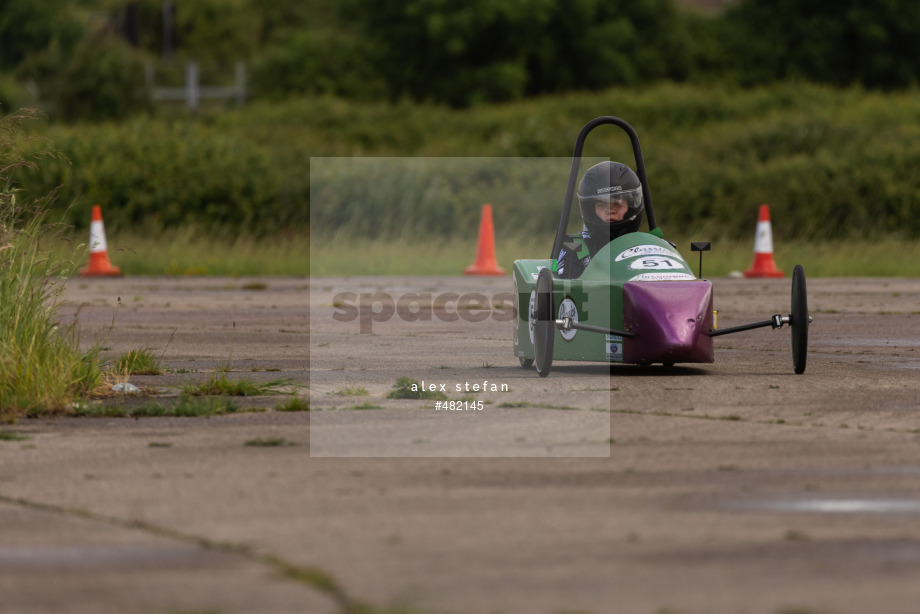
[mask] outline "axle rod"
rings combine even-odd
[[[621,336],[631,338],[635,338],[635,333],[600,327],[578,323],[571,318],[563,318],[565,319],[555,320],[555,326],[559,329],[565,331],[575,329]]]
[[[725,328],[711,330],[709,334],[712,337],[766,327],[770,326],[775,329],[780,327],[790,322],[790,317],[776,314],[769,320]]]

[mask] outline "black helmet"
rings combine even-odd
[[[605,161],[590,168],[582,177],[577,191],[582,219],[586,227],[593,237],[606,242],[625,234],[637,231],[641,223],[644,204],[641,184],[637,175],[627,166],[619,162]],[[626,204],[627,210],[620,221],[609,222],[598,217],[595,206],[599,203],[610,205],[617,202]]]

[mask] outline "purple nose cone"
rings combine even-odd
[[[626,340],[624,347],[624,362],[638,364],[661,363],[711,363],[714,359],[713,341],[709,333],[712,329],[713,319],[712,287],[710,281],[627,282],[623,288],[624,328],[635,333],[635,338]]]

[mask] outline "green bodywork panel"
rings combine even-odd
[[[573,280],[557,278],[554,272],[553,297],[553,311],[558,319],[576,312],[578,322],[606,328],[623,330],[623,285],[629,281],[656,282],[695,279],[693,272],[674,246],[654,233],[631,233],[613,240],[592,258],[581,277]],[[530,316],[532,298],[535,294],[536,281],[541,269],[549,267],[554,270],[554,261],[549,259],[536,260],[518,260],[513,263],[513,279],[516,315],[514,323],[513,350],[516,357],[530,359],[534,357]],[[623,362],[623,337],[588,331],[569,331],[564,334],[557,328],[553,356],[553,360],[573,360]]]

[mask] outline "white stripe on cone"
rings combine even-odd
[[[755,253],[773,253],[771,223],[768,219],[767,221],[759,221],[757,225],[754,250]]]
[[[107,246],[105,234],[104,225],[102,221],[92,221],[90,229],[90,252],[93,253],[107,252]]]

